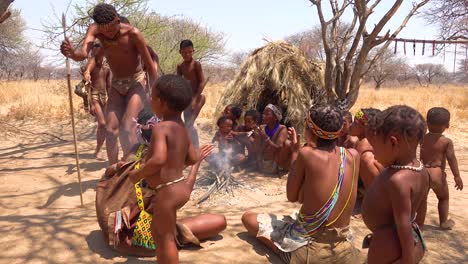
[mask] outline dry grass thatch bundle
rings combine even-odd
[[[299,49],[285,42],[270,42],[265,46],[255,50],[242,65],[234,80],[230,82],[223,95],[218,103],[216,112],[221,113],[224,107],[229,104],[239,104],[244,110],[255,109],[262,111],[267,104],[271,103],[281,107],[284,113],[284,122],[290,124],[299,128],[302,127],[305,115],[311,105],[321,102],[323,97],[323,81],[319,65],[314,63],[307,59]]]

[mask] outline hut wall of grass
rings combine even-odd
[[[278,42],[269,42],[266,46],[256,49],[241,66],[233,81],[229,83],[218,103],[216,110],[217,113],[221,113],[226,105],[231,104],[236,104],[242,107],[245,111],[251,109],[256,109],[261,112],[267,104],[271,103],[277,105],[282,109],[284,114],[283,123],[294,126],[299,129],[302,129],[305,116],[311,106],[322,102],[325,98],[323,79],[321,69],[319,65],[307,59],[301,51],[295,47],[285,42],[280,41]]]

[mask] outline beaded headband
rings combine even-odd
[[[336,139],[339,137],[340,137],[343,126],[337,131],[332,132],[326,131],[322,129],[317,125],[316,125],[310,117],[310,115],[308,115],[306,119],[306,124],[307,128],[309,128],[313,130],[314,134],[315,134],[320,138],[327,140],[331,140]]]
[[[369,117],[361,110],[360,110],[354,115],[355,120],[363,126],[367,126],[369,122]]]

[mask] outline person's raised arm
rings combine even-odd
[[[458,191],[463,189],[463,182],[460,176],[457,159],[455,155],[454,147],[453,142],[449,139],[447,140],[449,140],[446,153],[447,159],[448,162],[453,175],[454,175],[455,187]]]
[[[199,80],[199,85],[197,94],[193,97],[198,96],[202,94],[203,90],[205,87],[205,79],[201,64],[200,62],[196,61],[195,64],[195,68],[197,76],[198,82]]]
[[[290,202],[294,202],[299,201],[300,197],[299,193],[300,193],[304,181],[305,173],[305,169],[304,164],[303,153],[300,149],[300,136],[296,132],[294,128],[289,128],[288,132],[290,136],[291,140],[291,151],[292,153],[291,158],[291,162],[286,189],[287,193],[287,198]]]
[[[360,175],[361,179],[363,182],[365,189],[368,189],[373,180],[380,174],[380,170],[382,170],[383,169],[381,165],[375,160],[374,155],[372,152],[366,152],[361,155],[360,159],[361,159],[360,171]]]
[[[151,87],[152,87],[156,80],[157,76],[157,72],[149,51],[148,50],[146,42],[143,36],[139,30],[135,28],[134,28],[130,31],[134,41],[135,45],[138,51],[147,70],[149,77],[150,88]]]
[[[75,61],[82,61],[87,58],[87,56],[93,45],[96,38],[95,35],[97,30],[97,26],[95,24],[91,24],[88,28],[83,44],[81,48],[75,50],[71,42],[67,37],[62,43],[60,49],[62,54],[67,57],[70,58]]]
[[[190,190],[193,190],[193,188],[196,178],[198,171],[203,160],[204,160],[210,155],[214,148],[214,146],[212,145],[204,145],[199,149],[198,158],[197,162],[193,165],[188,176],[186,180],[186,184],[190,187]]]
[[[401,258],[394,263],[409,264],[414,263],[415,255],[414,239],[412,233],[411,220],[411,187],[405,183],[402,173],[398,175],[393,175],[391,179],[390,179],[388,191],[392,207],[394,220],[401,248]]]
[[[134,170],[129,173],[129,177],[132,182],[136,183],[142,179],[146,178],[150,176],[158,173],[162,167],[167,161],[167,146],[166,135],[168,134],[167,129],[162,123],[157,123],[152,129],[151,145],[152,151],[152,156],[148,158],[146,162],[141,166],[139,170]]]
[[[158,71],[159,58],[155,51],[149,46],[147,46],[149,52],[155,68],[156,74]]]

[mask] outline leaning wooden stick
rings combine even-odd
[[[69,58],[67,56],[66,59],[66,65],[67,81],[69,96],[70,111],[72,124],[73,138],[74,145],[75,151],[76,166],[78,175],[79,186],[80,192],[80,196],[81,206],[83,206],[83,200],[82,189],[81,178],[79,160],[79,154],[78,150],[77,143],[75,128],[74,112],[73,107],[72,93],[71,82],[71,74]],[[66,14],[62,13],[62,24],[64,35],[64,39],[66,39],[66,22],[65,15]]]

